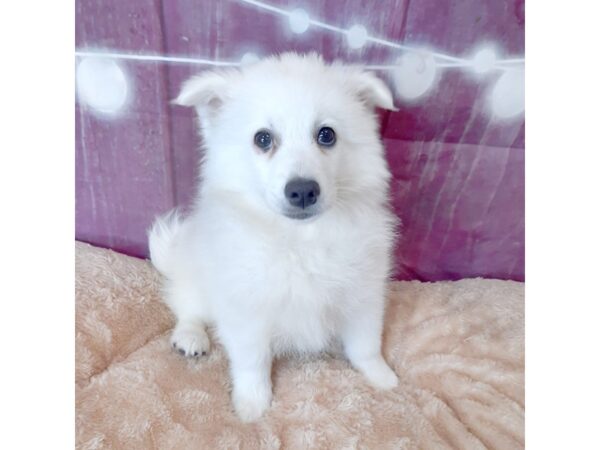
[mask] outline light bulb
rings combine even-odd
[[[80,102],[90,107],[97,112],[103,114],[112,115],[120,111],[125,104],[128,96],[128,83],[124,71],[114,60],[107,58],[89,57],[85,57],[78,63],[76,74],[76,84],[78,95]]]

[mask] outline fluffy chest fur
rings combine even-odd
[[[236,205],[232,208],[220,197],[218,202],[208,203],[197,218],[188,239],[198,239],[194,258],[211,262],[204,267],[202,277],[206,295],[212,299],[213,318],[217,323],[238,318],[260,322],[263,328],[269,331],[271,344],[276,353],[288,351],[319,351],[329,344],[337,331],[346,311],[368,306],[368,299],[360,294],[387,275],[391,230],[386,225],[388,216],[385,208],[371,208],[368,214],[345,214],[334,209],[319,219],[300,228],[291,221],[253,215],[251,211]]]

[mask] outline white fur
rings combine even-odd
[[[205,73],[187,82],[176,102],[197,108],[205,149],[197,200],[192,213],[184,219],[176,213],[156,222],[149,235],[152,262],[165,276],[165,299],[179,320],[171,340],[180,352],[192,357],[208,350],[209,344],[204,325],[213,323],[229,357],[233,388],[233,404],[241,420],[252,421],[260,417],[271,402],[270,370],[273,357],[286,352],[319,352],[335,340],[340,340],[351,363],[379,388],[393,388],[398,380],[381,355],[381,333],[394,233],[395,220],[388,207],[388,185],[390,176],[383,154],[374,107],[393,108],[392,96],[384,83],[366,71],[337,64],[327,65],[316,55],[283,54],[237,70]],[[316,216],[303,220],[290,219],[283,214],[289,206],[283,193],[286,182],[298,176],[317,180],[321,189]],[[276,148],[265,154],[254,146],[254,133],[268,127],[276,137]],[[314,138],[320,126],[331,126],[338,136],[333,148],[319,148]]]

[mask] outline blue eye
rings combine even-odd
[[[271,148],[273,143],[271,134],[265,130],[261,130],[256,133],[254,137],[254,141],[255,145],[261,149],[266,152]]]
[[[330,147],[334,145],[336,141],[336,137],[335,133],[333,129],[329,127],[323,127],[318,131],[317,141],[320,146]]]

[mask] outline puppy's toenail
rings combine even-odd
[[[185,350],[181,349],[178,349],[178,353],[184,356],[185,356]]]
[[[176,348],[176,344],[174,341],[172,344],[173,349],[174,348]]]
[[[198,356],[198,352],[196,350],[193,354],[194,357],[197,357]]]
[[[204,356],[208,353],[206,351],[202,351],[202,356]]]

